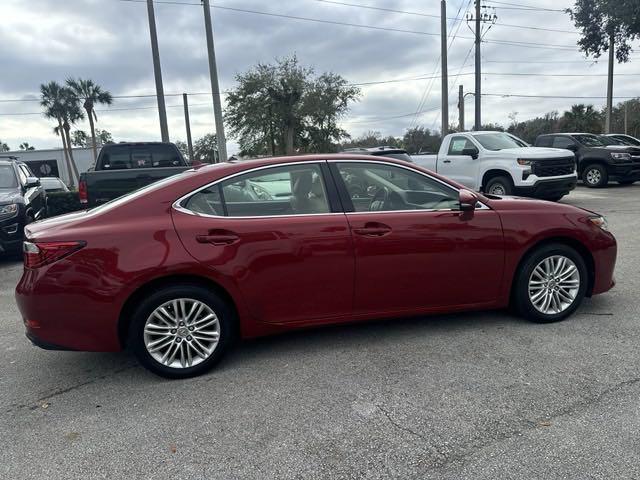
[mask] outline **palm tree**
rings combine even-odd
[[[78,99],[70,88],[63,88],[64,108],[62,114],[62,125],[69,153],[70,161],[74,176],[79,179],[79,173],[73,157],[72,143],[70,134],[71,126],[75,124],[78,121],[83,119],[84,115],[81,110]]]
[[[562,121],[563,130],[592,133],[600,133],[602,129],[602,121],[603,117],[601,113],[595,109],[593,105],[577,104],[572,106],[570,111],[565,111]]]
[[[72,90],[79,100],[83,102],[83,106],[87,114],[90,125],[94,162],[97,158],[97,151],[95,130],[94,121],[97,121],[97,116],[94,107],[97,104],[111,105],[113,101],[111,93],[107,91],[90,79],[76,79],[69,78],[66,82],[67,86]]]
[[[74,181],[67,143],[63,128],[63,121],[66,99],[64,89],[61,85],[54,81],[45,84],[41,84],[40,88],[41,94],[41,105],[45,110],[44,115],[46,118],[55,119],[58,124],[53,130],[56,135],[60,135],[62,139],[64,156],[70,179],[70,186],[73,186]]]

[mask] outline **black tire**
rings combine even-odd
[[[547,244],[536,249],[527,255],[516,274],[512,300],[514,308],[518,314],[530,321],[537,323],[550,323],[563,320],[569,316],[578,308],[586,294],[589,279],[585,262],[581,255],[575,249],[563,244]],[[549,314],[542,313],[533,304],[529,295],[529,280],[535,268],[546,258],[561,255],[571,260],[575,265],[578,271],[580,282],[577,293],[572,303],[564,310],[559,313]]]
[[[166,378],[177,379],[198,376],[208,371],[220,360],[228,346],[232,343],[234,334],[235,314],[231,306],[217,295],[205,287],[195,284],[179,284],[166,287],[152,293],[139,303],[133,314],[129,330],[128,345],[142,365],[153,373]],[[218,343],[213,352],[202,362],[190,367],[178,368],[167,366],[154,359],[145,346],[144,333],[146,321],[155,310],[167,302],[181,298],[192,299],[203,303],[214,312],[218,319],[219,329]]]
[[[630,185],[636,182],[636,180],[620,180],[617,182],[621,185]]]
[[[484,192],[489,194],[498,195],[513,195],[513,182],[509,177],[505,176],[496,176],[489,179],[486,184],[484,188]],[[495,193],[491,190],[500,190],[504,193]]]
[[[553,202],[557,202],[563,198],[565,196],[563,195],[559,195],[561,196],[556,196],[550,197],[543,199],[545,200]]]
[[[608,182],[608,173],[606,169],[603,165],[599,164],[590,164],[583,170],[582,174],[582,178],[584,185],[590,188],[600,188],[606,186]]]

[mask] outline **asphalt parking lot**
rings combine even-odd
[[[537,478],[640,478],[640,318],[639,314],[640,185],[595,190],[580,187],[563,201],[605,214],[619,243],[616,288],[607,294],[586,301],[576,315],[561,324],[535,325],[500,311],[380,322],[299,332],[244,343],[230,353],[214,372],[188,381],[165,381],[143,370],[129,354],[46,352],[28,344],[12,293],[23,268],[16,260],[0,259],[0,432],[2,436],[0,478],[192,478],[196,479],[267,478],[437,478],[458,479]]]

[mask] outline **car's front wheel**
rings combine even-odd
[[[129,331],[129,345],[142,365],[156,374],[169,378],[185,378],[199,375],[211,369],[221,357],[231,340],[233,316],[232,310],[227,303],[209,290],[199,285],[184,284],[163,288],[151,294],[140,302],[134,313]]]
[[[586,293],[588,280],[587,270],[584,259],[575,249],[563,244],[549,244],[539,248],[531,253],[524,261],[517,273],[514,294],[515,307],[522,316],[536,323],[548,323],[562,320],[569,316],[578,308]]]
[[[584,183],[587,187],[594,188],[598,188],[606,186],[608,182],[608,174],[606,169],[603,165],[599,164],[593,164],[587,166],[584,170],[582,175],[582,179]]]
[[[511,195],[513,192],[513,185],[511,181],[508,177],[504,176],[497,176],[488,180],[484,189],[484,192],[493,195],[503,196],[506,195]]]

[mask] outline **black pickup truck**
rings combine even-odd
[[[80,175],[79,188],[80,203],[89,208],[102,204],[164,178],[180,173],[191,168],[175,145],[171,143],[151,142],[122,143],[105,145],[101,150],[94,166],[88,171]]]
[[[535,147],[546,147],[563,148],[573,151],[576,157],[578,174],[586,186],[591,188],[604,187],[611,180],[624,185],[631,184],[640,179],[640,147],[608,145],[597,135],[584,133],[555,133],[538,136],[535,142]]]

